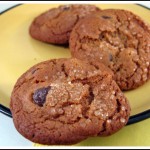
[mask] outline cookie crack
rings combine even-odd
[[[68,78],[68,73],[67,73],[65,68],[65,64],[62,64],[61,66],[62,70],[61,68],[62,72],[66,75],[64,76]]]
[[[32,78],[26,79],[24,79],[21,83],[16,85],[14,89],[14,91],[16,91],[28,81],[30,82],[31,81],[35,78],[33,76]]]
[[[90,76],[89,78],[80,79],[76,79],[71,82],[74,83],[82,83],[84,85],[88,85],[89,87],[89,96],[85,98],[89,99],[88,100],[88,104],[86,105],[83,103],[81,103],[82,105],[83,110],[82,108],[82,114],[85,119],[88,119],[89,118],[88,113],[90,109],[90,107],[92,103],[94,100],[93,85],[94,84],[95,84],[103,80],[105,78],[103,77],[100,78],[98,75],[94,77],[97,78],[94,82],[95,83],[90,83],[92,82],[87,80],[90,80]]]
[[[93,103],[94,97],[93,89],[90,85],[89,90],[89,97],[90,95],[89,100],[89,105],[91,105],[92,101]]]
[[[73,25],[70,27],[69,27],[67,31],[61,32],[61,29],[60,31],[61,33],[56,34],[52,29],[51,32],[54,36],[57,36],[62,35],[60,36],[68,34],[66,35],[69,35],[72,30],[72,28],[76,25],[79,20],[79,16],[77,14],[76,16],[76,20],[75,20]],[[59,23],[58,21],[57,24],[55,26],[58,26],[58,28],[60,29],[61,24],[60,26],[59,24],[59,27],[58,25]],[[44,24],[47,28],[50,28],[48,24],[46,24],[48,23]],[[55,27],[50,27],[53,28]]]
[[[46,23],[47,24],[48,21],[51,22],[51,20],[59,18],[60,14],[61,16],[62,11],[60,11],[55,17],[47,21],[40,25],[37,23],[36,23],[36,19],[34,23],[34,24],[39,26],[39,28],[43,27]],[[44,13],[40,15],[40,18],[43,14],[44,15],[50,12],[50,10],[49,10]],[[39,17],[35,18],[37,19]]]
[[[113,114],[107,118],[108,119],[104,121],[103,124],[103,130],[98,133],[98,135],[103,135],[107,130],[107,120],[113,120],[113,118],[117,117],[116,120],[121,117],[116,115],[119,114],[120,114],[122,110],[121,109],[122,104],[121,103],[117,95],[118,91],[118,89],[116,93],[115,92],[116,101],[117,105],[116,103],[117,106]],[[125,116],[126,118],[128,113],[126,112],[129,110],[125,110],[126,114]]]

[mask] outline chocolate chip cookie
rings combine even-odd
[[[58,44],[64,44],[68,43],[70,33],[77,22],[82,18],[96,11],[99,11],[100,9],[93,5],[63,5],[56,8],[54,8],[47,11],[39,16],[35,18],[30,27],[30,35],[34,38],[41,41],[49,43]]]
[[[52,145],[53,144],[74,144],[83,140],[89,137],[98,136],[96,135],[103,136],[110,135],[116,132],[126,124],[128,120],[130,111],[130,107],[127,100],[113,79],[113,76],[110,70],[101,63],[94,64],[75,59],[74,57],[69,59],[58,59],[46,61],[38,64],[29,69],[29,70],[20,77],[14,87],[11,97],[11,102],[10,106],[13,117],[13,119],[16,129],[25,137],[33,142]]]
[[[122,10],[116,10],[110,9],[108,10],[104,10],[96,13],[85,18],[77,23],[71,34],[70,39],[70,47],[72,56],[82,60],[86,60],[102,62],[107,66],[113,71],[115,75],[115,79],[119,86],[123,90],[127,90],[134,89],[145,83],[150,77],[150,26],[148,25],[140,18],[136,15],[128,11]]]

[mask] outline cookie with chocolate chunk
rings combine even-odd
[[[77,23],[71,34],[70,39],[70,47],[72,56],[82,60],[86,60],[102,62],[107,66],[113,71],[115,75],[115,79],[117,83],[122,90],[127,90],[134,89],[138,87],[143,84],[150,79],[150,26],[148,25],[140,18],[136,15],[128,11],[122,10],[108,9],[110,10],[104,10],[96,13],[85,18]]]
[[[32,141],[37,143],[50,145],[55,144],[75,144],[89,137],[110,135],[116,132],[124,126],[125,126],[128,120],[130,111],[130,107],[127,100],[113,79],[111,71],[102,64],[98,63],[96,65],[73,58],[68,59],[58,59],[42,62],[32,67],[20,77],[14,87],[11,97],[11,102],[10,106],[14,123],[16,128],[23,136]]]
[[[57,8],[53,8],[47,11],[35,18],[30,27],[30,35],[34,38],[41,41],[49,43],[58,44],[67,44],[69,39],[70,33],[72,30],[72,29],[79,20],[92,13],[100,10],[100,9],[93,5],[62,5]]]

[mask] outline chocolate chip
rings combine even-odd
[[[69,5],[65,5],[64,7],[63,5],[63,10],[69,10],[70,8],[70,6]]]
[[[44,88],[46,87],[38,89],[34,92],[33,97],[34,102],[40,106],[43,106],[44,102],[45,104],[47,94],[48,94],[49,89],[50,91],[50,86],[48,87]]]
[[[103,34],[100,34],[99,37],[100,41],[101,40],[105,37]]]
[[[111,17],[109,16],[102,16],[102,18],[107,19],[111,19]]]
[[[112,54],[109,54],[109,60],[112,61],[113,59],[113,58]]]

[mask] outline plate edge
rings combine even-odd
[[[129,125],[137,123],[146,119],[150,118],[150,109],[148,110],[147,110],[143,112],[137,114],[130,117],[128,122],[127,125]],[[12,115],[10,109],[6,107],[1,104],[0,105],[0,113],[1,113],[11,118],[12,118]],[[0,13],[1,15],[12,9],[13,9],[21,5],[23,5],[23,3],[19,4],[18,4],[11,7],[5,10]],[[137,5],[146,9],[150,10],[150,8],[147,7],[137,3],[134,5]]]
[[[1,12],[0,11],[1,16],[2,14],[7,12],[8,11],[21,5],[24,5],[22,4],[17,4],[13,6],[8,8],[9,9],[6,9]]]

